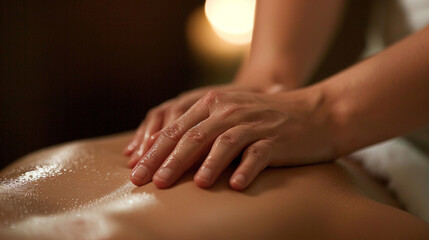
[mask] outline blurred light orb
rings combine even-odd
[[[256,0],[206,0],[205,5],[205,14],[212,27],[218,36],[229,43],[240,45],[244,45],[251,42],[254,18]]]

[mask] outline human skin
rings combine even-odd
[[[248,92],[271,93],[295,89],[304,85],[313,73],[326,50],[340,20],[345,5],[344,0],[318,0],[310,2],[304,1],[257,1],[254,29],[250,55],[243,63],[236,76],[231,83],[219,86],[209,86],[182,93],[177,97],[167,101],[150,110],[138,128],[134,137],[124,150],[125,155],[131,156],[128,165],[132,168],[149,149],[153,142],[151,138],[163,128],[170,124],[184,113],[195,103],[211,90],[226,91],[243,91]]]
[[[391,239],[429,239],[429,225],[399,208],[394,197],[386,190],[384,185],[370,176],[355,162],[345,159],[330,163],[290,168],[270,168],[263,171],[249,188],[241,192],[230,190],[228,180],[234,169],[229,167],[211,189],[201,189],[191,180],[196,169],[190,170],[175,186],[167,190],[159,189],[152,183],[137,188],[128,182],[129,169],[124,164],[126,157],[121,154],[122,147],[132,137],[131,133],[96,139],[79,141],[42,150],[25,157],[0,171],[0,225],[7,224],[0,229],[0,239],[7,239],[114,239]],[[131,196],[143,196],[150,196],[129,209],[120,206],[118,211],[109,211],[109,203],[123,198],[137,200]],[[33,172],[57,164],[43,175],[38,175]],[[34,216],[43,221],[39,226],[30,220]],[[100,232],[100,223],[108,223],[110,227]],[[120,189],[120,195],[111,195]],[[100,201],[108,196],[108,201]],[[14,229],[9,228],[13,223]]]
[[[315,86],[321,90],[326,98],[326,103],[332,111],[331,115],[336,129],[333,134],[337,140],[337,155],[344,155],[356,149],[400,135],[427,125],[429,121],[429,37],[429,25],[420,31],[391,46],[382,52],[342,72]]]
[[[242,152],[242,160],[231,180],[231,185],[234,189],[241,190],[247,187],[261,170],[268,166],[294,165],[331,160],[333,142],[330,138],[330,130],[326,128],[324,111],[320,111],[321,99],[317,92],[306,93],[301,91],[294,91],[285,95],[273,94],[269,95],[241,92],[225,92],[211,91],[194,105],[183,115],[169,126],[162,130],[156,141],[141,161],[137,164],[131,179],[134,184],[141,185],[153,180],[156,186],[164,188],[173,185],[188,168],[195,164],[201,166],[194,179],[197,185],[203,187],[209,187],[213,184],[224,169]]]
[[[429,88],[429,26],[372,57],[320,83],[303,89],[269,95],[265,94],[213,91],[203,97],[188,111],[178,119],[162,130],[154,145],[141,159],[134,168],[131,180],[135,185],[141,185],[153,180],[157,186],[162,188],[171,186],[188,167],[204,159],[195,178],[196,183],[202,187],[209,187],[216,179],[218,175],[238,153],[244,152],[242,163],[231,177],[230,184],[234,189],[241,190],[247,187],[258,173],[266,166],[288,166],[322,162],[348,154],[358,149],[408,132],[422,127],[429,122],[429,96],[427,92]],[[228,146],[234,148],[234,154],[225,150]],[[283,154],[280,162],[279,155]]]
[[[254,27],[252,39],[250,56],[242,72],[247,77],[237,79],[238,81],[249,82],[256,81],[262,83],[270,82],[283,85],[285,89],[293,89],[304,86],[309,79],[328,48],[342,17],[346,4],[345,0],[288,1],[276,1],[258,0],[256,4]],[[274,76],[280,69],[288,74],[280,74],[276,77],[260,75],[255,78],[250,76],[262,68],[271,68]]]

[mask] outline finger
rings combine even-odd
[[[143,121],[138,128],[131,141],[124,149],[123,152],[124,155],[129,156],[134,152],[141,141],[141,140],[143,137],[144,129],[145,125],[145,121]]]
[[[143,141],[145,136],[146,127],[148,123],[149,120],[155,116],[163,114],[168,107],[174,102],[173,100],[169,100],[154,108],[149,111],[148,112],[144,120],[139,127],[133,139],[130,143],[124,150],[124,154],[128,156],[129,156],[136,151],[137,147],[139,147]]]
[[[230,180],[230,186],[234,189],[239,190],[243,190],[249,186],[260,172],[268,166],[269,162],[269,144],[268,140],[261,140],[249,146],[245,151],[243,155],[242,160],[240,164],[232,176]]]
[[[143,132],[139,142],[139,146],[138,150],[133,153],[128,162],[128,166],[130,167],[134,167],[137,161],[148,151],[150,147],[148,147],[147,143],[150,138],[153,134],[157,132],[161,129],[164,115],[164,111],[162,110],[157,110],[150,113],[145,121],[145,127],[143,130]]]
[[[148,149],[150,149],[156,141],[158,138],[160,134],[160,131],[157,132],[151,136],[149,138],[146,143],[147,150]],[[135,158],[137,159],[130,159],[128,163],[128,165],[130,168],[134,168],[139,159],[140,158]],[[148,151],[143,152],[145,153]]]
[[[148,147],[151,148],[158,138],[160,136],[161,132],[162,131],[158,131],[149,138],[147,144]]]
[[[175,102],[169,109],[164,119],[164,122],[163,127],[165,127],[169,125],[174,121],[180,117],[182,115],[194,104],[202,97],[202,92],[200,91],[197,91],[193,92],[188,92],[183,95],[180,95]]]
[[[248,126],[241,125],[230,129],[218,136],[210,152],[194,178],[194,182],[200,187],[209,187],[214,184],[214,183],[226,168],[243,150],[247,146],[257,140],[260,137]]]
[[[170,125],[162,130],[158,138],[151,148],[136,165],[133,170],[130,178],[133,183],[138,186],[142,185],[150,181],[155,172],[175,147],[185,132],[186,132],[191,128],[208,117],[209,113],[208,108],[202,103],[196,104],[185,114],[175,121]]]
[[[174,106],[167,110],[166,112],[164,120],[163,125],[162,127],[164,128],[171,124],[174,121],[180,117],[186,110],[184,107],[180,106]]]
[[[156,186],[160,188],[165,188],[170,186],[176,182],[181,177],[185,171],[209,152],[210,148],[217,136],[230,127],[224,122],[219,122],[217,118],[212,117],[203,121],[186,132],[177,145],[172,153],[168,157],[161,167],[153,177],[153,181]]]
[[[129,156],[134,153],[141,144],[144,138],[145,134],[146,127],[149,120],[155,115],[161,114],[161,109],[156,108],[156,109],[149,111],[142,123],[140,125],[136,132],[132,140],[123,151],[125,155]]]

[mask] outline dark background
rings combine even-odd
[[[147,110],[165,100],[175,96],[184,90],[198,85],[201,72],[196,70],[189,53],[185,35],[185,23],[191,11],[204,2],[200,0],[169,1],[137,0],[105,1],[107,0],[75,1],[65,0],[45,1],[29,0],[25,1],[6,0],[0,2],[0,168],[26,153],[54,144],[71,140],[115,133],[135,128],[142,120]],[[363,31],[366,25],[369,1],[352,1],[345,16],[345,21],[329,53],[314,79],[322,79],[355,62],[363,46]]]

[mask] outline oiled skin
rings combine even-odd
[[[192,181],[192,170],[177,184],[167,190],[160,190],[151,183],[140,187],[133,187],[128,190],[132,194],[145,192],[155,197],[158,203],[114,214],[108,218],[119,226],[109,239],[429,239],[429,226],[421,220],[398,208],[398,204],[382,185],[367,175],[351,161],[342,160],[332,163],[290,168],[273,168],[265,170],[245,192],[239,192],[229,189],[228,178],[232,172],[232,167],[225,172],[215,186],[209,189],[198,188]],[[126,165],[127,158],[120,153],[133,135],[128,133],[110,137],[74,142],[39,151],[23,158],[0,172],[1,187],[0,208],[0,223],[14,223],[33,215],[46,215],[65,212],[98,199],[128,183],[130,170]],[[11,180],[20,178],[24,172],[33,170],[36,165],[50,162],[60,163],[66,171],[59,175],[52,174],[31,182],[23,181],[12,190],[6,187]],[[15,236],[13,231],[4,231],[0,231],[0,239],[22,239]]]

